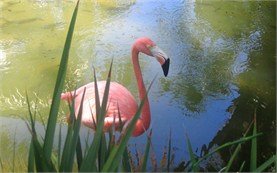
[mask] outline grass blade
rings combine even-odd
[[[126,146],[124,153],[123,152],[122,165],[122,170],[123,168],[122,172],[132,172],[131,167],[130,161],[131,159],[128,153],[128,149]]]
[[[239,152],[241,148],[241,144],[238,144],[238,145],[235,150],[228,162],[226,167],[224,171],[225,172],[229,172],[230,169],[232,164]]]
[[[74,122],[75,112],[74,106],[75,104],[75,99],[73,99],[71,105],[69,103],[70,115],[70,122],[68,123],[67,130],[67,134],[66,136],[64,145],[62,154],[61,163],[59,169],[60,172],[64,172],[65,170],[66,165],[68,157],[69,151],[71,150],[70,145],[72,139],[73,127],[73,123],[71,122]],[[76,90],[74,93],[74,98],[76,95]]]
[[[34,134],[36,136],[35,126],[35,122],[33,118],[32,112],[31,111],[31,107],[28,96],[27,91],[26,93],[26,100],[28,108],[29,118],[30,116],[30,120],[31,124],[30,122],[31,127],[30,131],[33,137]]]
[[[72,125],[68,125],[67,135],[66,138],[62,154],[61,163],[59,168],[59,172],[64,172],[65,170],[66,165],[68,157],[69,152],[67,152],[71,149],[70,147],[70,143],[72,139],[73,128]]]
[[[31,123],[31,128],[28,126],[27,126],[31,132],[32,138],[31,142],[32,142],[34,156],[36,168],[38,172],[49,171],[47,172],[54,171],[55,169],[51,161],[50,160],[46,160],[45,156],[43,152],[43,149],[39,142],[37,138],[37,136],[35,128],[35,121],[32,114],[31,109],[31,108],[27,92],[26,93],[26,98],[28,109],[29,114]],[[30,170],[32,165],[30,163]],[[30,157],[32,157],[31,155]]]
[[[243,161],[242,165],[240,167],[239,172],[242,172],[243,169],[245,164],[245,161]]]
[[[114,172],[117,167],[118,167],[120,158],[124,151],[127,144],[127,142],[131,136],[131,134],[135,126],[135,124],[139,117],[142,107],[143,102],[141,102],[141,103],[138,110],[136,114],[131,121],[127,129],[125,134],[121,140],[120,141],[119,145],[115,145],[112,150],[107,160],[107,161],[104,166],[102,172]]]
[[[241,148],[241,144],[238,144],[238,145],[235,150],[228,162],[225,170],[223,171],[225,172],[229,172],[230,169],[234,160],[235,160],[235,158],[238,154]],[[248,133],[254,121],[251,122],[251,123],[244,134],[243,137],[247,137],[246,136]]]
[[[65,171],[68,172],[72,172],[73,164],[74,163],[75,149],[76,149],[79,135],[80,128],[82,116],[83,105],[84,97],[86,92],[86,88],[84,88],[84,92],[83,93],[79,110],[77,117],[77,121],[75,118],[74,120],[73,127],[73,131],[71,140],[69,146],[70,146],[68,151],[67,149],[68,155],[67,162],[65,167]]]
[[[95,99],[96,113],[97,116],[96,117],[96,122],[98,123],[99,118],[97,118],[98,115],[100,115],[100,110],[101,110],[100,106],[100,102],[98,88],[97,82],[95,69],[93,69],[94,71],[94,78],[95,92]]]
[[[61,124],[60,124],[59,132],[58,147],[58,152],[57,150],[58,154],[58,165],[57,165],[59,169],[61,162],[61,142],[62,138],[61,129]]]
[[[88,154],[87,153],[89,146],[89,136],[90,132],[88,129],[87,134],[87,135],[85,139],[85,145],[84,152],[84,156]],[[83,156],[83,158],[84,158],[84,157]]]
[[[193,172],[198,172],[199,168],[197,163],[196,165],[196,161],[197,161],[194,153],[192,149],[192,147],[188,136],[186,133],[186,141],[188,146],[189,156],[190,154],[191,167]]]
[[[57,118],[60,102],[60,95],[61,95],[65,79],[68,61],[70,47],[74,29],[74,26],[76,21],[79,3],[77,0],[77,4],[74,10],[71,20],[64,47],[61,60],[57,78],[55,88],[54,90],[52,102],[49,115],[47,127],[45,137],[44,144],[43,148],[44,154],[47,160],[50,160],[52,151],[54,137],[54,133],[55,131]]]
[[[257,138],[253,138],[251,142],[251,149],[250,164],[250,170],[251,172],[255,170],[256,170],[257,166]],[[257,130],[256,115],[256,110],[255,108],[254,115],[254,120],[253,135],[256,135],[257,134]]]
[[[123,132],[120,138],[119,143],[118,145],[114,146],[103,168],[102,172],[115,172],[119,164],[120,158],[122,155],[124,151],[128,141],[135,127],[135,125],[140,116],[142,109],[143,106],[148,93],[152,85],[154,80],[153,80],[150,85],[144,98],[141,102],[136,113],[128,125],[126,129],[127,130]]]
[[[275,162],[275,168],[276,166],[276,158],[277,160],[276,155],[273,155],[273,156],[261,165],[255,170],[252,172],[261,172],[265,171],[265,169],[269,167],[269,166]]]
[[[141,172],[146,172],[146,167],[149,155],[150,147],[152,132],[152,131],[151,129],[149,136],[147,136],[147,142],[144,155],[143,160],[141,167]]]
[[[113,172],[118,167],[120,158],[125,149],[127,142],[131,136],[131,134],[135,126],[135,124],[138,119],[142,108],[143,102],[141,102],[141,103],[138,110],[136,114],[131,121],[124,136],[120,141],[121,141],[119,145],[115,145],[112,150],[107,160],[107,161],[104,166],[102,172]]]
[[[103,117],[100,117],[104,120],[106,113],[106,109],[108,102],[109,91],[110,87],[111,77],[111,73],[113,62],[113,60],[110,65],[110,67],[107,80],[106,79],[106,84],[103,97],[100,111],[100,116],[102,113]]]
[[[195,165],[199,165],[199,163],[200,163],[204,160],[209,157],[216,152],[223,149],[224,148],[231,146],[235,144],[238,144],[243,143],[247,141],[254,139],[252,138],[257,138],[257,137],[262,135],[262,133],[258,133],[258,134],[246,137],[244,137],[235,141],[229,142],[226,143],[218,147],[211,152],[205,155],[195,163]]]
[[[81,145],[80,136],[78,136],[78,139],[76,148],[76,152],[77,160],[78,169],[79,171],[82,163],[82,161],[83,157]]]
[[[104,132],[102,132],[101,143],[99,150],[98,157],[98,169],[100,170],[102,169],[104,164],[106,160],[107,149],[107,145],[105,136]]]
[[[35,158],[36,168],[38,172],[56,172],[56,171],[51,161],[46,160],[46,158],[43,152],[43,148],[39,142],[38,141],[36,137],[37,136],[33,136],[33,140],[31,141],[33,141],[34,149],[34,154]]]
[[[28,172],[34,172],[34,163],[35,165],[34,161],[35,162],[34,158],[34,154],[33,139],[30,143],[29,151],[28,160]]]
[[[109,142],[108,147],[107,156],[110,155],[110,154],[112,150],[115,145],[116,141],[115,143],[115,136],[111,128],[109,131]]]
[[[89,172],[94,172],[96,171],[96,167],[95,162],[96,164],[97,155],[101,141],[101,139],[103,132],[104,120],[106,113],[106,108],[108,100],[109,90],[111,77],[112,63],[111,63],[109,72],[108,77],[106,81],[106,84],[102,101],[101,109],[100,111],[100,115],[96,115],[98,116],[97,121],[98,121],[96,131],[94,135],[94,137],[93,142],[88,151],[88,153],[86,157],[84,158],[80,171],[84,172],[91,171]],[[96,91],[96,95],[100,95],[99,94],[98,90],[94,90]]]

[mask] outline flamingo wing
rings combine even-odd
[[[119,118],[119,113],[123,123],[129,120],[134,116],[136,112],[138,107],[136,102],[132,94],[122,85],[115,82],[111,82],[110,87],[108,100],[106,118],[105,116],[104,130],[107,131],[114,123],[117,130],[118,126],[119,128],[120,123]],[[76,117],[80,107],[82,97],[85,87],[86,91],[84,98],[82,114],[82,123],[87,126],[91,128],[95,129],[94,122],[97,116],[96,114],[95,95],[95,91],[94,84],[93,82],[76,89],[75,103]],[[100,105],[102,103],[106,82],[107,81],[97,81],[100,101]],[[70,93],[74,96],[74,91]]]

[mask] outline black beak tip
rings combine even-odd
[[[170,59],[168,58],[162,66],[162,67],[165,77],[168,75],[169,67],[170,63]]]

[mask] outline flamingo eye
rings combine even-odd
[[[154,46],[152,46],[148,44],[145,46],[149,49],[150,49]]]

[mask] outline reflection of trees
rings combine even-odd
[[[248,57],[252,58],[248,62],[247,70],[237,75],[235,80],[239,88],[239,97],[233,100],[233,105],[230,106],[229,110],[233,110],[232,118],[228,122],[222,130],[217,133],[210,145],[211,146],[215,144],[218,145],[240,138],[253,119],[254,111],[257,108],[257,123],[258,131],[263,133],[263,136],[258,138],[258,165],[259,165],[272,156],[276,150],[276,118],[276,69],[276,44],[275,40],[276,36],[275,28],[271,26],[276,22],[276,10],[275,8],[276,2],[268,2],[260,4],[260,3],[255,2],[253,3],[248,3],[247,7],[251,12],[256,11],[255,16],[259,18],[251,19],[249,20],[251,21],[255,20],[256,27],[260,28],[263,30],[260,41],[260,49],[250,49]],[[235,163],[235,167],[239,168],[243,160],[247,161],[245,167],[249,167],[250,149],[250,142],[249,144],[244,145],[240,152],[239,158]],[[228,160],[233,150],[227,149],[220,153],[225,160]]]
[[[178,105],[184,106],[188,109],[193,112],[199,112],[203,110],[201,108],[203,103],[202,102],[203,97],[202,93],[198,92],[194,85],[191,84],[186,82],[185,78],[182,76],[175,76],[174,79],[170,80],[167,80],[161,79],[162,87],[163,92],[170,92],[172,95],[173,99],[177,101],[178,103]]]
[[[227,123],[217,134],[209,145],[202,148],[206,151],[215,145],[221,145],[227,142],[240,138],[247,127],[253,119],[254,108],[257,108],[257,113],[258,131],[265,133],[258,140],[258,164],[263,162],[274,154],[276,149],[276,122],[275,118],[276,108],[276,60],[275,53],[276,45],[275,41],[276,35],[275,30],[276,12],[275,8],[276,2],[251,2],[243,3],[223,2],[215,3],[206,1],[204,4],[198,1],[192,6],[193,12],[188,12],[188,9],[184,9],[184,17],[180,17],[175,28],[177,36],[175,40],[177,42],[171,46],[176,50],[176,55],[173,59],[172,77],[166,80],[161,80],[162,88],[163,92],[168,92],[172,94],[173,100],[191,111],[200,111],[205,109],[205,102],[209,97],[218,98],[229,95],[231,89],[230,84],[234,82],[238,89],[239,97],[233,99],[232,105],[226,110],[232,114],[232,118]],[[249,153],[250,149],[249,145],[244,145],[238,158],[245,160],[249,160]],[[229,160],[232,150],[227,149],[220,153],[224,160]],[[238,167],[241,165],[234,165]]]
[[[162,82],[162,86],[164,91],[172,92],[173,99],[192,112],[200,112],[205,110],[205,101],[210,97],[219,98],[230,93],[229,88],[230,82],[232,79],[230,67],[233,61],[232,57],[234,53],[228,46],[230,46],[230,40],[222,38],[220,35],[216,35],[213,31],[202,30],[202,25],[200,29],[200,23],[206,25],[201,21],[195,20],[195,22],[199,22],[199,24],[187,24],[185,19],[180,19],[183,20],[177,27],[180,31],[176,32],[181,40],[173,45],[177,51],[178,49],[177,55],[172,59],[174,60],[170,70],[173,77],[168,80]],[[183,46],[185,41],[188,45]],[[222,41],[222,45],[218,43]],[[205,33],[205,37],[201,37],[204,35]]]
[[[213,57],[205,58],[201,60],[201,57],[193,58],[185,62],[180,63],[186,64],[184,68],[178,71],[179,72],[168,80],[162,81],[162,86],[164,91],[171,92],[173,96],[173,99],[179,102],[192,112],[197,112],[204,111],[205,107],[205,101],[208,97],[212,97],[219,98],[230,93],[229,86],[231,79],[230,71],[227,70],[229,65],[228,63],[223,64],[222,60],[221,60],[215,56]],[[217,56],[221,56],[220,54]]]
[[[264,33],[261,21],[256,21],[256,17],[260,17],[264,14],[260,11],[256,14],[251,16],[248,12],[253,14],[253,10],[260,4],[246,3],[247,4],[227,2],[231,6],[208,2],[197,1],[194,3],[188,3],[184,5],[183,13],[176,12],[179,16],[175,20],[175,24],[173,29],[177,36],[174,37],[175,42],[172,46],[176,52],[174,56],[172,65],[174,69],[171,68],[171,79],[161,81],[162,85],[162,90],[172,93],[173,100],[191,111],[196,112],[205,110],[205,103],[208,98],[219,99],[230,94],[232,83],[238,80],[237,75],[249,69],[248,63],[251,52],[261,50],[260,37]],[[239,17],[241,11],[245,11],[250,18],[244,17]],[[234,26],[238,18],[239,22]]]

